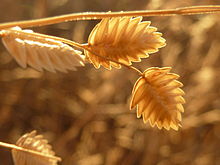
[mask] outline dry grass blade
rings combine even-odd
[[[44,139],[42,135],[36,135],[36,131],[33,131],[24,135],[17,141],[16,145],[23,148],[38,152],[44,155],[45,155],[45,157],[43,156],[30,153],[21,151],[14,149],[12,151],[13,158],[15,165],[56,165],[58,160],[57,159],[53,159],[47,156],[54,156],[55,153],[52,151],[52,147],[48,144],[48,141]]]
[[[132,94],[131,106],[130,107],[132,110],[137,104],[137,116],[138,118],[142,116],[144,121],[145,122],[149,121],[152,127],[156,125],[159,129],[164,128],[168,130],[171,128],[178,130],[180,124],[181,118],[181,114],[184,110],[182,104],[186,102],[183,97],[184,93],[180,88],[183,84],[176,80],[180,77],[177,74],[169,73],[171,69],[170,67],[166,67],[160,68],[154,67],[148,69],[144,71],[143,76],[138,79],[133,89]]]
[[[141,22],[142,17],[130,18],[132,17],[120,17],[122,18],[116,17],[118,18],[106,18],[102,20],[99,24],[97,24],[90,34],[88,41],[88,46],[91,51],[85,51],[86,56],[93,65],[98,69],[101,65],[110,70],[112,66],[120,69],[120,64],[107,60],[108,59],[125,64],[126,65],[131,65],[131,62],[140,62],[142,58],[147,58],[149,53],[153,53],[158,51],[158,48],[165,47],[165,39],[161,37],[162,35],[161,33],[157,32],[157,28],[150,26],[150,21],[145,21]],[[96,53],[104,58],[95,56]],[[92,53],[90,52],[94,52],[95,54]]]
[[[39,71],[43,71],[43,69],[52,72],[59,71],[63,72],[67,72],[67,70],[76,70],[76,67],[83,66],[84,59],[80,51],[75,50],[71,47],[59,41],[48,38],[46,38],[46,35],[40,37],[39,33],[35,33],[31,30],[23,30],[17,26],[13,28],[1,31],[2,40],[5,46],[21,67],[26,68],[28,64],[35,69]]]

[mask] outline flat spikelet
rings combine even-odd
[[[17,141],[16,145],[23,148],[28,149],[32,151],[36,151],[41,153],[41,154],[45,155],[45,157],[43,156],[37,155],[27,152],[19,151],[15,149],[12,150],[13,159],[15,164],[16,165],[57,165],[57,159],[53,159],[48,157],[49,156],[54,156],[55,153],[52,151],[52,147],[48,144],[48,141],[44,139],[42,135],[36,135],[36,131],[33,131],[24,135]]]
[[[177,74],[169,73],[171,69],[170,67],[166,67],[160,68],[156,67],[152,67],[144,71],[144,76],[139,78],[135,84],[132,93],[132,97],[131,101],[130,110],[137,106],[137,116],[139,119],[142,115],[145,124],[148,120],[153,128],[156,124],[159,129],[164,128],[168,130],[172,128],[177,131],[180,125],[181,117],[181,112],[185,112],[182,105],[185,101],[183,97],[184,93],[179,87],[182,87],[182,83],[176,80],[180,77]]]
[[[67,72],[67,70],[76,70],[76,66],[83,66],[84,59],[80,51],[75,50],[71,47],[59,41],[52,39],[40,36],[39,33],[35,33],[31,30],[23,30],[17,26],[13,28],[4,30],[1,31],[2,39],[3,43],[12,56],[14,57],[18,64],[24,68],[28,65],[39,71],[43,71],[43,69],[52,72],[59,71],[63,72]]]
[[[147,54],[153,53],[158,51],[158,48],[165,47],[165,39],[161,37],[162,35],[161,33],[157,32],[157,28],[150,26],[151,21],[145,21],[141,22],[142,17],[131,18],[131,17],[118,17],[114,18],[107,18],[103,19],[99,24],[97,24],[90,34],[88,41],[88,46],[91,52],[85,50],[85,54],[89,61],[98,69],[101,65],[110,70],[112,66],[120,69],[120,65],[100,57],[97,57],[95,54],[117,62],[120,62],[127,65],[131,65],[131,62],[140,62],[142,58],[146,58],[150,55]]]

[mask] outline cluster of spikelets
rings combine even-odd
[[[165,39],[161,37],[163,35],[158,32],[156,28],[151,26],[149,21],[142,21],[142,17],[137,17],[133,18],[129,17],[117,17],[115,18],[105,18],[98,24],[95,27],[90,34],[87,44],[81,44],[61,38],[35,33],[30,30],[23,30],[18,27],[7,29],[0,31],[0,35],[5,46],[18,63],[20,65],[25,69],[28,65],[39,71],[45,70],[53,72],[58,71],[65,72],[68,70],[76,70],[77,67],[82,66],[87,60],[97,68],[101,66],[110,70],[112,67],[119,68],[123,65],[124,66],[134,68],[131,62],[140,62],[142,58],[147,58],[149,54],[157,52],[159,48],[165,47]],[[167,67],[162,68],[149,68],[143,72],[139,72],[140,77],[137,81],[132,92],[131,107],[132,110],[137,105],[137,117],[143,117],[144,122],[149,121],[152,127],[156,125],[159,129],[164,128],[168,130],[172,128],[176,130],[180,127],[181,114],[184,110],[182,105],[184,101],[183,97],[184,93],[180,88],[182,85],[177,79],[179,76],[170,72],[171,68]],[[85,56],[79,51],[74,49],[73,47],[77,47],[84,50]]]
[[[150,55],[147,54],[153,53],[158,51],[158,48],[165,46],[165,39],[161,38],[162,33],[156,32],[157,28],[150,26],[150,21],[145,21],[141,22],[142,17],[131,18],[127,17],[123,17],[121,18],[117,17],[112,19],[108,18],[104,19],[98,24],[95,27],[90,34],[88,41],[88,46],[90,51],[85,51],[85,54],[91,63],[98,69],[101,65],[108,69],[111,69],[111,66],[118,68],[120,68],[119,64],[112,61],[120,62],[126,65],[131,65],[131,62],[140,62],[142,58],[146,58]],[[97,56],[96,53],[100,56],[105,57],[108,59],[113,60],[111,61],[107,60]]]
[[[139,78],[134,86],[132,93],[132,98],[130,108],[133,109],[137,104],[137,116],[139,119],[142,115],[144,122],[150,121],[151,126],[158,125],[156,126],[160,129],[163,127],[168,130],[171,128],[177,130],[180,125],[181,117],[181,112],[185,112],[182,105],[185,101],[183,97],[184,93],[179,87],[182,87],[182,83],[181,83],[175,79],[179,78],[178,74],[168,73],[171,69],[170,67],[166,67],[162,68],[153,67],[144,71],[143,76]]]
[[[15,165],[57,165],[58,161],[62,161],[60,157],[55,156],[55,152],[52,149],[51,145],[49,145],[47,140],[41,135],[37,135],[37,133],[34,129],[34,131],[25,134],[17,140],[16,144],[11,144],[0,142],[0,146],[6,147],[12,149],[12,155],[14,162]]]
[[[26,68],[28,65],[39,71],[43,71],[43,69],[52,72],[58,71],[65,72],[68,70],[76,70],[76,66],[84,66],[84,56],[81,55],[81,52],[74,49],[68,45],[61,42],[57,40],[51,39],[37,33],[35,33],[31,30],[23,30],[19,27],[15,27],[13,28],[1,31],[3,36],[2,39],[3,43],[5,46],[21,67]]]

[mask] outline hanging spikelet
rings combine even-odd
[[[33,154],[29,152],[19,151],[21,150],[13,149],[12,152],[13,158],[15,165],[57,165],[57,161],[60,159],[54,159],[53,157],[55,153],[52,151],[52,147],[48,144],[48,141],[44,139],[42,135],[36,135],[36,131],[33,131],[24,135],[17,141],[16,145],[25,149],[27,149],[31,151],[35,151],[41,153],[42,155]]]
[[[120,68],[120,64],[118,64],[105,59],[109,59],[118,62],[120,62],[126,65],[131,65],[131,62],[140,62],[142,58],[146,58],[150,55],[147,54],[153,53],[158,51],[158,48],[165,46],[165,39],[163,39],[161,33],[157,32],[157,28],[150,26],[150,21],[145,21],[141,22],[142,17],[130,18],[132,17],[117,17],[115,18],[106,18],[102,20],[99,24],[97,24],[90,34],[88,41],[88,48],[92,51],[85,51],[86,56],[93,65],[98,69],[101,65],[108,69],[111,69],[111,66],[118,68]],[[94,54],[96,54],[105,58],[98,57]]]
[[[39,71],[41,71],[44,69],[48,71],[54,72],[56,71],[67,72],[67,70],[76,70],[76,66],[83,66],[84,59],[80,51],[75,50],[71,47],[59,41],[52,39],[46,37],[46,35],[42,36],[41,37],[39,33],[35,33],[31,30],[23,30],[17,26],[13,28],[1,31],[2,40],[5,46],[18,63],[18,64],[24,68],[26,68],[27,64]]]
[[[179,87],[182,87],[182,83],[176,80],[180,77],[177,74],[169,73],[171,69],[170,67],[166,67],[160,68],[154,67],[148,69],[144,71],[143,76],[139,78],[135,84],[132,92],[132,96],[130,109],[133,109],[137,104],[137,116],[139,119],[142,115],[145,124],[148,120],[152,126],[158,125],[156,126],[160,129],[164,127],[164,128],[168,130],[171,128],[177,130],[180,125],[181,118],[181,114],[184,110],[182,104],[186,102],[183,97],[184,93]]]

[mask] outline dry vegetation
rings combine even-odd
[[[147,67],[156,66],[173,66],[172,72],[182,75],[179,79],[184,85],[186,103],[183,118],[182,127],[178,132],[174,131],[159,130],[155,128],[151,128],[140,120],[136,119],[135,111],[129,111],[129,105],[132,87],[138,77],[135,73],[129,71],[125,68],[118,70],[109,71],[102,68],[97,70],[90,64],[83,68],[78,68],[77,72],[73,71],[62,73],[39,72],[29,68],[25,70],[19,67],[1,43],[0,52],[0,137],[0,141],[14,143],[25,133],[37,130],[50,142],[56,154],[63,158],[62,165],[110,165],[114,164],[125,165],[149,165],[153,164],[162,165],[176,164],[181,165],[187,164],[200,165],[220,165],[220,88],[220,69],[219,65],[220,55],[220,22],[220,16],[215,15],[161,17],[150,17],[144,19],[152,21],[152,26],[156,26],[166,39],[167,46],[141,62],[134,65],[144,71]],[[30,1],[26,0],[1,0],[0,11],[2,22],[37,18],[74,12],[91,11],[109,11],[174,8],[184,6],[216,4],[220,5],[217,1],[211,0],[197,1],[189,0],[182,2],[170,0],[169,1],[157,0],[136,2],[129,0],[125,1],[107,0],[100,1],[96,0],[87,1],[55,0],[51,1],[41,0]],[[62,37],[83,43],[87,42],[88,35],[98,21],[78,21],[47,26],[33,29],[38,32]],[[13,164],[11,156],[7,149],[0,148],[0,164],[9,165]]]

